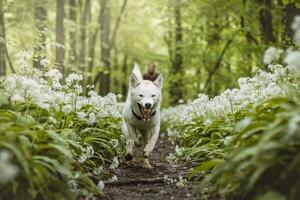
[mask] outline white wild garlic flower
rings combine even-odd
[[[275,48],[276,47],[270,47],[265,51],[263,60],[264,64],[270,64],[274,61],[278,60],[280,57],[280,56],[283,52],[283,50]]]

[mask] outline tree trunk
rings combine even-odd
[[[86,61],[87,37],[87,28],[90,17],[90,11],[91,7],[90,0],[86,0],[85,2],[84,11],[82,16],[81,25],[81,37],[80,35],[81,46],[79,59],[80,65],[80,70],[84,75],[86,65]]]
[[[38,68],[42,68],[42,66],[40,62],[40,60],[44,59],[46,55],[46,30],[47,24],[46,26],[47,14],[47,9],[46,11],[47,4],[47,0],[35,0],[34,6],[35,26],[38,31],[38,36],[35,40],[34,51],[34,56],[33,63],[34,67]]]
[[[89,38],[89,58],[90,58],[88,62],[88,76],[87,83],[88,85],[92,85],[93,83],[93,70],[95,58],[95,54],[96,44],[98,34],[100,26],[101,18],[101,10],[100,13],[98,17],[98,25],[95,29],[94,32],[91,32]]]
[[[3,1],[1,0],[0,3],[0,76],[4,76],[6,73],[6,68],[5,51],[5,33],[4,26],[5,28],[4,14],[3,5]]]
[[[92,76],[94,64],[95,58],[95,49],[96,43],[98,32],[98,28],[96,28],[96,29],[92,34],[91,32],[91,36],[89,38],[89,53],[88,70],[88,76],[87,83],[88,85],[92,85],[93,83]]]
[[[65,40],[64,31],[64,0],[57,0],[56,7],[57,5],[56,16],[56,42],[62,45],[64,45]],[[60,47],[56,47],[56,66],[60,69],[63,74],[64,72],[64,49],[65,51],[64,47],[58,46]]]
[[[272,17],[271,8],[272,0],[260,0],[261,4],[262,2],[262,7],[260,10],[260,19],[262,34],[263,40],[264,40],[266,44],[273,43],[276,41],[275,37],[273,33]]]
[[[100,24],[101,24],[100,32],[101,52],[101,61],[102,63],[104,68],[100,76],[100,94],[104,96],[105,95],[109,92],[110,88],[110,37],[110,9],[109,0],[102,0],[100,1],[101,13],[101,20]]]
[[[175,44],[174,59],[170,59],[173,60],[171,68],[172,79],[170,81],[170,88],[169,92],[171,97],[171,104],[176,104],[183,97],[182,80],[182,73],[183,75],[182,68],[183,61],[182,54],[182,44],[183,40],[182,37],[181,6],[181,0],[176,0],[174,7],[174,11],[175,29]]]
[[[112,72],[113,70],[116,74],[117,72],[117,76],[114,76],[112,79],[112,86],[111,91],[114,93],[120,94],[121,85],[120,82],[121,81],[119,75],[119,65],[118,52],[118,48],[114,47],[113,51],[112,52],[113,56],[112,61],[113,61],[112,66]]]
[[[224,47],[221,52],[221,53],[218,58],[212,70],[213,71],[210,71],[207,79],[201,92],[205,91],[204,90],[208,88],[209,90],[211,89],[210,85],[211,87],[212,78],[216,72],[217,72],[221,65],[221,62],[226,52],[229,48],[230,44],[232,43],[232,39],[229,39],[224,46]]]
[[[111,49],[114,47],[118,29],[119,29],[120,23],[127,4],[127,0],[124,0],[119,14],[117,17],[117,19],[116,23],[112,32],[112,37],[110,38],[111,33],[110,24],[110,7],[109,3],[112,1],[106,0],[100,0],[101,13],[100,22],[101,26],[100,30],[101,52],[101,61],[103,64],[103,71],[97,75],[97,76],[95,80],[96,83],[100,77],[100,94],[102,95],[106,95],[110,90],[110,83],[111,79],[110,75],[111,69],[110,71],[111,65],[110,61],[111,53]]]
[[[77,61],[76,41],[76,26],[77,22],[76,7],[76,0],[69,0],[69,19],[72,23],[71,29],[69,33],[70,47],[69,57],[69,61],[71,65],[75,65]]]
[[[123,97],[127,98],[126,97],[127,93],[127,88],[128,86],[127,81],[128,83],[127,79],[128,63],[128,56],[126,52],[125,52],[123,60],[122,68],[123,76],[124,77],[122,81],[122,93]]]
[[[242,5],[243,3],[243,9],[240,15],[240,25],[242,30],[243,30],[245,37],[246,41],[250,44],[253,42],[254,43],[257,45],[258,45],[258,42],[256,38],[252,34],[248,27],[244,27],[246,26],[245,23],[245,15],[247,4],[246,6],[247,0],[243,0]],[[251,20],[250,18],[249,20]]]
[[[285,6],[285,32],[291,42],[293,38],[293,34],[294,34],[291,28],[291,23],[292,25],[295,16],[300,15],[300,9],[298,9],[295,5],[295,3],[290,3]],[[288,41],[285,42],[288,43]]]

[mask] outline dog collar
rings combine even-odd
[[[143,120],[142,117],[141,117],[137,114],[135,113],[133,108],[131,105],[131,110],[133,115],[139,120]],[[156,114],[156,110],[153,112],[152,112],[150,116],[152,117]]]

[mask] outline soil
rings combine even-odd
[[[104,195],[99,199],[106,200],[158,200],[162,199],[167,200],[180,200],[187,199],[185,200],[204,199],[217,199],[204,192],[200,193],[199,190],[199,181],[189,181],[185,182],[184,186],[178,186],[178,178],[180,176],[185,177],[187,176],[188,168],[184,166],[180,166],[174,167],[167,162],[166,157],[176,149],[169,140],[167,136],[162,135],[158,141],[155,149],[150,156],[150,162],[154,169],[146,169],[142,168],[141,164],[137,162],[135,163],[128,163],[122,162],[119,167],[115,172],[115,173],[118,178],[117,185],[113,184],[106,184],[104,190]],[[177,180],[177,181],[171,183],[172,178]],[[162,178],[167,175],[170,178]]]

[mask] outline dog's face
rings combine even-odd
[[[151,117],[151,115],[154,111],[160,104],[161,99],[162,83],[162,77],[163,76],[159,75],[154,82],[146,80],[143,80],[139,70],[136,65],[135,68],[132,73],[130,77],[130,92],[131,96],[130,96],[132,104],[133,107],[140,112],[139,114],[144,122],[149,122]]]

